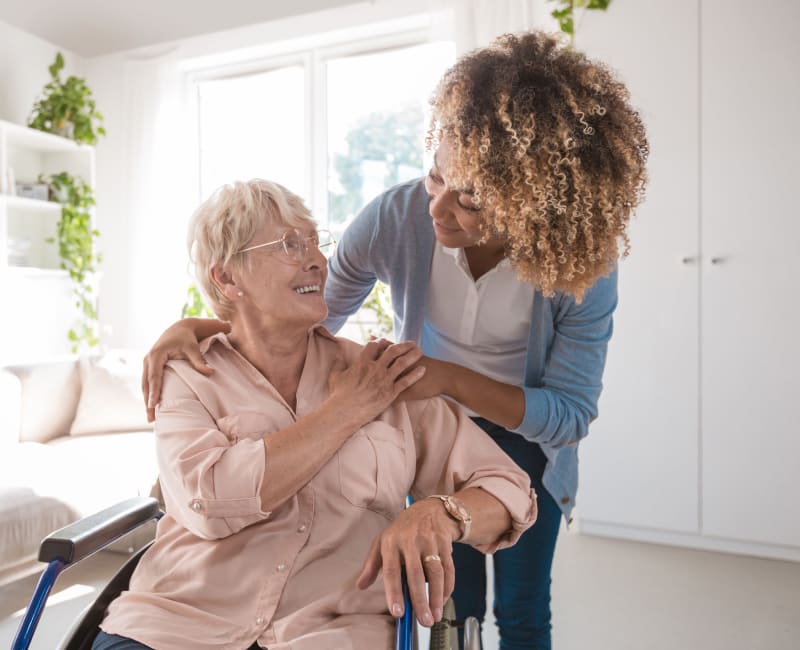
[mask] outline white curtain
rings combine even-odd
[[[550,15],[552,9],[545,0],[444,0],[452,9],[454,22],[453,26],[458,56],[469,51],[486,45],[497,36],[509,32],[518,32],[536,28],[551,30],[558,28]]]
[[[186,78],[174,53],[148,59],[130,59],[124,62],[124,104],[127,108],[127,173],[124,183],[127,199],[123,208],[127,218],[128,246],[129,251],[126,304],[127,308],[127,342],[134,347],[149,347],[166,325],[179,318],[189,280],[186,270],[185,235],[189,217],[197,202],[196,178],[197,174],[196,138],[192,137]]]

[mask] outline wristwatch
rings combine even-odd
[[[460,524],[462,534],[456,541],[461,541],[468,538],[472,521],[471,515],[461,500],[451,495],[440,495],[431,495],[426,498],[436,498],[441,500],[444,505],[446,511],[449,516]]]

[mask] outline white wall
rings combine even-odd
[[[31,109],[42,88],[49,80],[48,67],[54,62],[57,51],[61,51],[65,61],[65,69],[62,74],[80,74],[85,61],[78,56],[8,24],[0,21],[0,119],[20,124],[25,124]]]

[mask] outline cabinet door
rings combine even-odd
[[[647,198],[633,224],[630,257],[620,264],[619,304],[605,375],[599,417],[581,448],[581,484],[577,508],[583,529],[591,531],[590,522],[623,525],[684,533],[698,532],[698,480],[698,202],[698,0],[615,0],[607,12],[587,12],[579,28],[576,47],[606,62],[622,76],[647,127],[651,150]]]
[[[800,42],[796,36],[800,18],[800,3],[793,0],[702,0],[702,231],[703,249],[702,282],[702,530],[705,535],[755,542],[800,546],[800,419],[797,414],[800,359],[798,280],[800,276],[800,211],[797,196],[800,168],[800,131],[798,127]]]

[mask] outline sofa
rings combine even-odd
[[[147,421],[139,387],[142,353],[128,350],[113,350],[91,358],[66,358],[0,367],[0,586],[43,566],[36,561],[39,543],[50,532],[124,499],[135,496],[159,496],[153,429]],[[132,551],[153,536],[151,529],[138,532],[138,538],[125,540],[115,546],[116,550]]]

